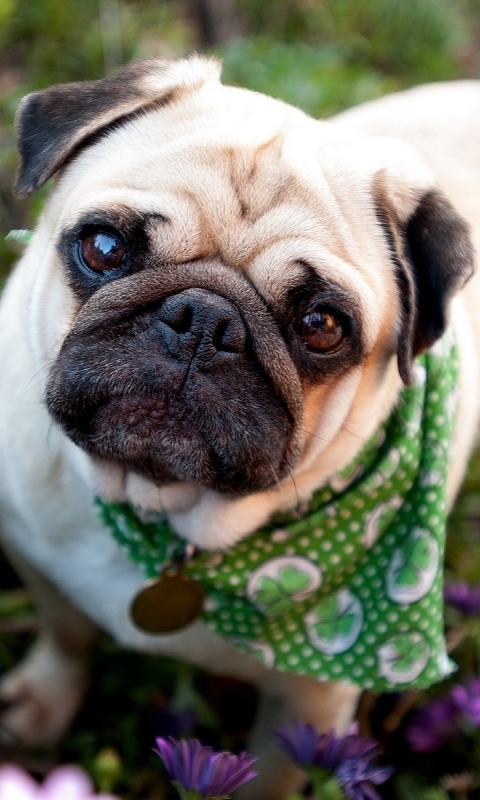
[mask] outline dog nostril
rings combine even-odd
[[[228,324],[226,321],[219,324],[216,329],[213,335],[212,340],[213,345],[217,351],[225,351],[230,349],[224,340],[225,334],[227,330]]]
[[[217,354],[224,353],[240,354],[245,350],[247,331],[238,310],[226,299],[208,291],[193,288],[166,298],[161,304],[158,310],[158,317],[161,323],[170,329],[169,340],[171,345],[174,338],[182,342],[182,346],[193,346],[194,340],[199,345],[207,346],[212,357],[212,348]]]
[[[244,349],[246,336],[243,327],[232,324],[229,320],[225,320],[219,323],[212,337],[212,344],[218,352],[224,352],[239,353]]]
[[[193,317],[193,313],[191,307],[188,305],[179,305],[174,309],[173,313],[169,313],[167,317],[164,316],[164,322],[172,329],[179,334],[187,333],[191,329]]]

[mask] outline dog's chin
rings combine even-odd
[[[272,454],[267,429],[266,436],[258,436],[258,446],[242,448],[240,441],[249,439],[249,431],[232,421],[229,431],[224,419],[216,422],[212,414],[206,426],[203,415],[186,414],[184,404],[175,398],[164,396],[151,397],[140,394],[127,394],[106,399],[86,410],[65,428],[68,435],[79,446],[97,460],[115,465],[125,473],[135,473],[159,488],[186,483],[233,495],[243,495],[270,489],[290,471],[291,464]]]

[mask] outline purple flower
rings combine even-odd
[[[348,735],[337,738],[332,730],[325,734],[319,734],[311,724],[296,721],[292,724],[282,726],[272,734],[277,743],[297,764],[305,766],[316,766],[328,769],[334,769],[348,759],[361,759],[367,756],[372,757],[377,748],[377,743],[372,739],[355,735]]]
[[[466,616],[475,616],[480,614],[480,585],[471,585],[465,582],[456,582],[446,586],[444,592],[445,601]]]
[[[447,746],[459,733],[458,721],[459,717],[459,711],[457,705],[450,699],[435,699],[417,711],[406,731],[406,737],[412,749],[417,752],[432,752]]]
[[[258,774],[250,769],[256,760],[245,753],[234,755],[228,752],[214,752],[211,747],[204,747],[197,739],[183,740],[177,740],[172,737],[165,738],[159,737],[155,739],[158,749],[158,754],[162,759],[173,781],[186,791],[195,791],[203,798],[214,798],[225,797],[252,778]]]
[[[348,800],[380,800],[380,796],[374,788],[374,785],[379,785],[385,782],[392,775],[394,771],[392,767],[386,767],[380,768],[368,763],[364,760],[349,759],[339,766],[336,772],[336,776],[347,796]]]
[[[297,764],[306,766],[315,764],[315,759],[317,744],[319,736],[315,728],[310,724],[295,721],[289,726],[285,725],[278,729],[272,732],[272,736],[281,749],[283,749],[292,760]]]
[[[93,784],[87,774],[82,770],[74,766],[61,766],[52,771],[41,786],[24,770],[14,765],[7,764],[0,767],[0,800],[120,800],[109,794],[94,794]]]
[[[335,776],[349,800],[376,800],[380,797],[373,787],[388,779],[393,771],[390,767],[382,768],[376,767],[373,760],[378,753],[378,744],[372,739],[352,734],[337,738],[332,730],[324,734],[319,734],[312,725],[297,721],[292,724],[283,726],[273,733],[276,742],[297,764],[309,768],[318,768]]]
[[[467,681],[465,685],[456,685],[451,689],[450,696],[453,702],[459,710],[463,713],[467,720],[477,727],[480,727],[480,678],[472,678]]]

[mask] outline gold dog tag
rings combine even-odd
[[[142,630],[151,633],[166,633],[179,630],[195,620],[201,614],[205,592],[201,586],[180,571],[174,570],[166,570],[159,578],[147,583],[134,599],[130,611],[131,616],[136,626]]]

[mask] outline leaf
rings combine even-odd
[[[393,669],[397,672],[406,672],[425,655],[425,646],[424,642],[412,642],[412,636],[406,636],[394,642],[394,648],[399,657],[393,659]]]
[[[394,649],[399,656],[407,655],[410,651],[412,646],[412,641],[411,637],[407,635],[397,639],[394,643]]]
[[[428,568],[432,560],[432,555],[427,537],[423,535],[413,541],[410,541],[404,552],[404,564],[398,571],[395,580],[396,585],[410,587],[415,586],[421,581],[421,571]]]
[[[396,585],[401,586],[415,586],[418,584],[420,576],[415,569],[408,565],[405,565],[399,570],[395,579]]]
[[[17,242],[25,246],[29,244],[33,236],[32,231],[25,229],[15,229],[10,231],[5,237],[5,241],[12,241]],[[0,19],[1,17],[1,9],[0,11]]]
[[[411,647],[410,655],[412,659],[416,661],[423,657],[425,651],[425,647],[423,642],[418,642]]]
[[[262,576],[259,581],[259,586],[257,591],[254,596],[254,601],[265,608],[269,615],[278,615],[286,613],[294,607],[295,603],[284,590],[280,584],[272,578],[268,576]]]
[[[283,567],[279,573],[279,582],[287,594],[293,594],[306,588],[311,582],[310,577],[305,573],[292,567]]]
[[[287,597],[283,597],[268,607],[268,613],[275,616],[280,615],[286,613],[296,606],[294,601]]]
[[[264,576],[259,579],[258,588],[255,594],[255,602],[265,605],[269,605],[272,603],[277,601],[283,597],[283,593],[279,584],[272,578],[268,576]]]
[[[331,621],[336,619],[338,615],[339,608],[339,604],[338,599],[334,594],[324,600],[316,607],[316,611],[317,615],[321,621]]]
[[[332,641],[336,638],[337,634],[337,627],[336,622],[319,622],[313,627],[318,636],[328,642]]]
[[[410,557],[410,563],[419,569],[424,569],[428,567],[432,559],[428,540],[424,537],[420,537],[414,543]]]
[[[354,614],[347,614],[339,619],[337,623],[338,627],[339,633],[342,637],[346,637],[350,635],[354,627],[356,622],[356,618]]]
[[[399,672],[401,673],[408,672],[411,668],[415,662],[415,659],[413,659],[409,656],[405,656],[394,661],[392,668],[395,672]]]

